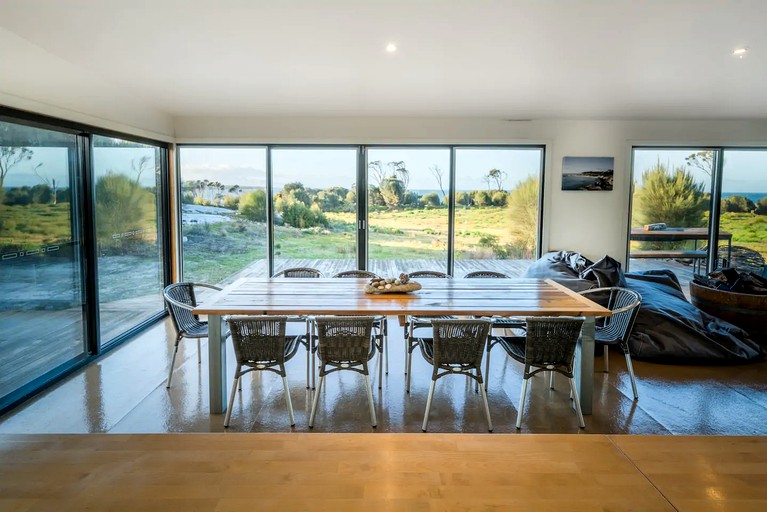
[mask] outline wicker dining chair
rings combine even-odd
[[[497,339],[494,335],[493,329],[509,329],[516,330],[518,334],[524,336],[525,328],[525,323],[524,319],[516,317],[506,317],[494,316],[488,318],[493,324],[486,348],[485,367],[486,367],[484,388],[487,392],[489,377],[491,349],[498,343]],[[504,278],[509,279],[510,277],[504,273],[484,270],[467,273],[463,278]]]
[[[267,371],[275,373],[282,378],[286,404],[288,409],[291,427],[295,425],[291,396],[284,364],[296,355],[300,342],[300,336],[286,336],[287,316],[234,316],[227,319],[232,338],[237,365],[234,381],[231,391],[224,427],[228,429],[237,388],[242,389],[241,382],[241,377],[247,373],[261,371]]]
[[[180,341],[185,338],[197,339],[198,364],[201,364],[201,348],[200,339],[208,337],[208,322],[200,320],[198,316],[191,313],[198,304],[195,288],[202,288],[220,291],[221,288],[208,284],[189,282],[180,282],[165,287],[163,294],[174,327],[177,333],[175,341],[174,350],[168,372],[168,377],[166,383],[166,388],[170,388],[176,358]],[[229,334],[225,331],[224,337]]]
[[[313,380],[310,380],[310,373],[312,362],[312,343],[313,335],[311,331],[312,326],[311,317],[307,315],[291,315],[287,317],[287,323],[303,323],[305,326],[305,336],[301,340],[301,344],[306,348],[306,389],[313,388]],[[272,278],[320,278],[324,277],[321,271],[312,268],[304,267],[297,267],[284,269],[274,274]]]
[[[385,372],[388,376],[389,371],[388,364],[389,357],[388,350],[388,321],[386,315],[379,315],[374,317],[373,328],[377,333],[375,337],[379,354],[379,365],[378,388],[382,390],[382,375],[384,371],[384,358],[385,360]],[[333,278],[381,278],[377,274],[364,270],[350,270],[340,272],[334,275]]]
[[[488,431],[492,432],[493,428],[481,370],[481,365],[486,342],[492,325],[488,320],[480,319],[451,319],[432,321],[433,331],[433,338],[419,338],[417,342],[423,356],[433,367],[431,382],[422,427],[423,432],[427,431],[430,410],[434,394],[436,381],[440,378],[449,375],[463,375],[476,381],[478,386],[481,391],[487,423]]]
[[[407,316],[404,325],[404,337],[407,343],[405,356],[406,390],[409,394],[410,386],[410,371],[412,363],[412,352],[418,346],[418,342],[415,336],[415,330],[421,328],[430,328],[433,320],[442,319],[453,319],[456,317],[446,315],[440,316]],[[422,270],[413,272],[409,274],[410,278],[432,278],[451,279],[449,275],[439,271]]]
[[[609,372],[609,346],[614,345],[620,346],[624,353],[632,387],[634,399],[638,400],[638,395],[634,370],[630,354],[628,343],[635,321],[641,306],[642,299],[640,294],[632,290],[618,287],[608,287],[587,290],[579,293],[599,303],[606,303],[606,307],[611,310],[612,314],[595,327],[595,342],[603,344],[603,351],[604,371]]]
[[[521,422],[526,396],[528,382],[531,377],[541,372],[554,372],[562,374],[568,378],[580,427],[585,428],[578,395],[573,378],[574,355],[584,319],[580,317],[528,317],[526,321],[527,329],[525,337],[501,337],[500,344],[509,356],[524,365],[523,382],[516,424],[517,429],[521,429]]]
[[[371,421],[373,428],[377,426],[375,410],[369,378],[368,362],[375,356],[376,348],[372,335],[373,317],[345,316],[320,316],[315,319],[317,330],[317,353],[320,361],[319,382],[315,393],[308,426],[313,428],[320,396],[326,375],[340,371],[352,371],[363,374],[368,402]]]

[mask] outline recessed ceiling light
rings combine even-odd
[[[391,42],[392,43],[388,43],[386,47],[386,51],[389,53],[393,53],[397,51],[397,46],[395,43]]]
[[[748,47],[741,47],[734,50],[733,49],[732,55],[741,59],[745,57],[748,51]]]

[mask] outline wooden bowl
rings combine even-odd
[[[391,288],[382,290],[377,288],[373,288],[370,284],[365,285],[364,289],[365,293],[370,294],[387,294],[398,293],[400,294],[413,292],[421,289],[421,285],[419,283],[412,281],[405,284],[397,285],[392,284]]]

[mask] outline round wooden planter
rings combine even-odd
[[[752,338],[763,346],[767,348],[767,295],[757,295],[737,293],[709,288],[690,282],[691,303],[700,309],[729,322],[748,331]]]

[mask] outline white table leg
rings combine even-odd
[[[592,414],[592,408],[594,372],[595,330],[595,317],[585,317],[582,329],[581,338],[576,351],[574,374],[577,389],[583,414]]]
[[[226,392],[226,347],[222,335],[222,320],[221,315],[208,315],[209,329],[208,347],[209,375],[209,409],[211,414],[223,414],[226,410],[227,399]]]

